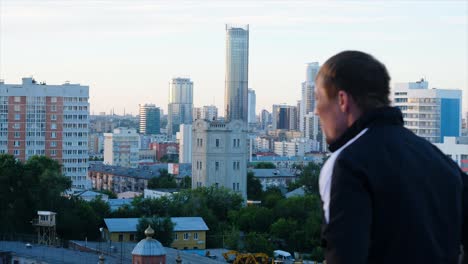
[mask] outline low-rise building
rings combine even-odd
[[[206,249],[206,233],[209,229],[204,221],[202,217],[171,217],[171,220],[174,224],[174,239],[171,245],[172,248],[181,249]],[[106,218],[104,220],[106,227],[106,237],[113,242],[123,242],[136,241],[137,227],[140,218]]]
[[[442,152],[454,160],[460,167],[464,172],[468,173],[468,137],[444,137],[443,143],[435,143],[434,145],[438,147]]]
[[[154,150],[156,153],[156,158],[159,162],[160,161],[162,157],[166,156],[170,158],[176,157],[179,153],[179,144],[176,142],[152,142],[150,145],[150,149]]]
[[[292,170],[288,169],[252,169],[249,171],[253,172],[255,177],[260,180],[263,189],[265,190],[269,187],[287,187],[289,183],[297,181],[298,176]]]
[[[273,163],[276,167],[277,168],[292,168],[294,164],[298,165],[305,166],[309,164],[311,162],[317,162],[315,163],[322,162],[322,160],[324,155],[320,154],[322,155],[312,156],[297,157],[277,156],[257,156],[252,158],[252,162],[250,164],[254,166],[258,163],[265,162]]]

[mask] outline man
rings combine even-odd
[[[468,178],[454,162],[430,143],[403,127],[402,112],[397,108],[389,107],[389,84],[390,78],[384,65],[368,54],[356,51],[345,51],[330,58],[319,71],[316,81],[316,114],[318,114],[332,154],[322,168],[319,183],[324,213],[324,227],[323,231],[327,264],[347,263],[457,263],[461,244],[468,248]]]

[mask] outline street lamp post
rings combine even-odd
[[[102,239],[103,228],[101,226],[99,229],[100,233],[99,242],[99,251],[102,253],[101,243]]]

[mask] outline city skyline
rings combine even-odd
[[[273,104],[285,103],[293,106],[301,97],[301,84],[304,80],[304,64],[316,61],[321,65],[330,56],[344,49],[357,49],[370,53],[387,64],[393,83],[414,82],[425,76],[432,87],[463,90],[463,111],[468,111],[467,50],[467,3],[462,1],[440,2],[293,2],[213,2],[209,1],[197,3],[183,2],[111,1],[44,1],[0,0],[0,78],[7,83],[20,83],[21,78],[33,75],[39,81],[55,84],[70,82],[90,86],[90,113],[108,112],[112,109],[118,114],[126,113],[138,114],[138,104],[153,103],[167,113],[168,83],[172,77],[187,76],[194,82],[194,106],[213,105],[224,110],[225,23],[250,24],[249,85],[255,89],[257,96],[257,114],[264,108],[270,111]]]

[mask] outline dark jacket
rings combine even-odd
[[[327,264],[350,263],[412,263],[457,263],[461,241],[468,250],[468,177],[455,163],[432,144],[403,127],[403,119],[399,108],[386,107],[377,109],[365,114],[358,120],[333,144],[328,147],[333,152],[339,149],[366,128],[366,132],[339,152],[332,166],[329,202],[329,220],[324,222],[323,237],[325,241]]]

